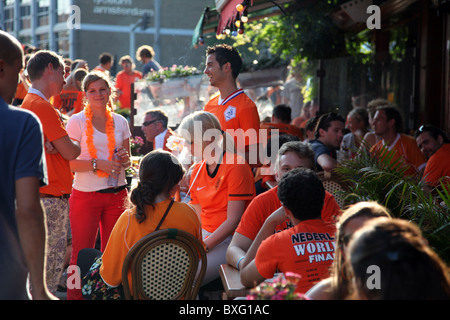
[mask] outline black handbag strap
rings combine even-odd
[[[155,231],[159,230],[159,229],[166,217],[174,202],[174,201],[173,197],[172,199],[162,218],[159,223],[155,230]]]

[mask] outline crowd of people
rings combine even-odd
[[[385,100],[377,99],[362,107],[356,107],[345,118],[332,112],[318,114],[316,101],[303,105],[298,98],[285,99],[274,108],[271,121],[261,122],[256,105],[236,81],[243,62],[236,48],[223,44],[207,47],[204,73],[217,91],[200,111],[194,112],[183,119],[176,130],[168,127],[168,116],[162,109],[149,110],[145,115],[141,130],[154,148],[140,160],[137,185],[129,192],[124,170],[131,166],[130,129],[127,119],[115,112],[114,101],[124,108],[130,108],[132,82],[161,67],[153,58],[154,53],[150,45],[139,48],[135,57],[144,64],[142,72],[136,71],[131,56],[123,56],[119,62],[123,69],[113,80],[110,72],[114,57],[107,53],[100,54],[98,66],[90,70],[85,60],[70,61],[51,51],[40,50],[24,56],[23,46],[11,35],[0,31],[0,148],[4,156],[0,162],[5,181],[0,187],[1,204],[0,245],[0,299],[54,299],[65,270],[71,266],[78,266],[79,273],[67,275],[67,299],[121,299],[122,265],[130,248],[144,236],[158,229],[177,228],[192,234],[203,246],[207,254],[207,269],[201,285],[206,286],[219,278],[220,264],[227,264],[239,271],[242,284],[251,288],[281,272],[301,275],[296,292],[313,299],[450,299],[450,276],[448,267],[428,245],[417,226],[412,223],[391,217],[388,208],[369,200],[341,209],[332,193],[326,191],[317,172],[333,170],[342,160],[357,157],[359,152],[375,153],[384,148],[395,151],[392,160],[400,162],[406,174],[420,174],[431,189],[450,174],[448,138],[444,132],[430,125],[421,126],[413,136],[403,134],[401,114],[396,106]],[[375,291],[367,286],[367,268],[374,265],[381,269],[382,279]],[[178,137],[190,158],[181,160],[178,152],[168,146],[170,136]],[[279,148],[271,151],[271,164],[261,149],[272,147],[275,140]],[[262,141],[261,135],[247,133],[268,130],[268,141]],[[302,80],[296,69],[292,87]],[[20,78],[26,93],[16,90]],[[295,90],[284,95],[292,96]],[[30,293],[27,288],[28,273]]]

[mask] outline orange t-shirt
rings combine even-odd
[[[126,73],[122,70],[117,74],[116,79],[116,88],[123,92],[118,98],[122,109],[131,109],[131,84],[135,82],[137,78],[138,79],[142,79],[142,73],[138,71],[134,71],[131,75]]]
[[[270,130],[269,131],[267,135],[269,139],[270,138],[272,130],[277,129],[279,130],[279,133],[283,133],[290,134],[296,136],[301,140],[303,140],[303,134],[302,130],[298,127],[290,124],[280,123],[261,123],[260,129]]]
[[[62,90],[61,94],[53,97],[53,104],[55,108],[59,110],[63,114],[75,114],[83,110],[83,102],[85,94],[81,91]]]
[[[316,218],[315,220],[306,220],[301,222],[292,228],[275,234],[263,241],[258,249],[255,259],[255,264],[260,275],[267,279],[272,278],[277,271],[285,273],[292,272],[300,275],[301,278],[297,285],[296,292],[303,294],[307,292],[314,284],[329,276],[329,270],[333,262],[335,249],[335,225]]]
[[[68,135],[64,123],[53,105],[36,94],[32,93],[28,93],[25,98],[21,106],[23,109],[27,109],[35,113],[41,121],[44,135],[44,141],[54,141]],[[48,178],[49,181],[48,185],[40,188],[41,193],[58,196],[71,193],[72,187],[73,175],[70,168],[69,161],[65,160],[60,153],[52,154],[46,153],[46,159]]]
[[[255,197],[255,188],[252,171],[247,163],[239,156],[235,154],[230,154],[231,161],[227,161],[227,153],[223,157],[223,163],[219,164],[214,172],[210,175],[207,170],[205,161],[196,164],[192,172],[191,177],[190,195],[192,204],[199,204],[201,207],[201,218],[202,228],[209,232],[214,232],[227,218],[227,211],[228,201],[238,201],[243,200],[249,202]]]
[[[22,100],[23,100],[27,93],[27,90],[23,82],[21,80],[18,84],[15,96],[15,99]]]
[[[122,267],[126,256],[134,244],[142,238],[155,230],[170,203],[171,199],[168,199],[156,204],[154,209],[150,206],[146,206],[146,214],[147,218],[140,224],[135,216],[135,209],[127,210],[119,217],[112,231],[106,247],[102,256],[102,264],[100,268],[100,274],[105,282],[109,285],[115,287],[122,283]],[[203,244],[200,222],[193,208],[184,203],[178,202],[174,202],[167,216],[161,226],[159,230],[173,228],[185,231],[191,234]],[[131,284],[131,273],[127,275]]]
[[[222,130],[227,131],[235,140],[236,149],[240,152],[244,151],[245,147],[258,143],[259,137],[260,120],[256,105],[244,92],[242,89],[239,89],[224,100],[219,105],[219,100],[220,94],[210,99],[203,110],[212,113],[217,117],[221,125]]]
[[[272,213],[282,206],[277,194],[278,186],[277,186],[255,197],[251,202],[244,213],[238,226],[235,231],[250,239],[254,240],[265,221]],[[321,214],[322,220],[333,223],[335,223],[337,218],[341,213],[341,210],[334,197],[329,192],[325,191],[324,203]],[[276,233],[294,227],[288,218],[283,223],[277,226],[273,232]]]
[[[302,116],[300,116],[296,118],[291,121],[291,124],[299,128],[304,128],[305,121],[306,121],[304,117]]]
[[[446,143],[440,148],[429,158],[425,168],[423,176],[425,181],[429,184],[433,186],[438,186],[442,178],[443,180],[450,184],[450,143]]]
[[[404,165],[409,166],[405,174],[410,175],[414,175],[425,167],[426,163],[426,159],[418,147],[414,137],[403,134],[398,134],[396,139],[388,148],[389,151],[394,149],[396,151],[392,158],[392,161],[395,161],[401,157],[403,157]],[[371,151],[380,151],[384,145],[384,141],[382,139],[372,147]]]

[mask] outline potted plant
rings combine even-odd
[[[150,72],[144,81],[149,81],[148,85],[152,94],[155,99],[169,99],[185,97],[194,95],[198,92],[201,82],[202,76],[202,72],[196,68],[191,66],[182,66],[173,64],[172,67],[164,67],[157,71]]]
[[[335,170],[349,183],[349,191],[345,197],[347,205],[361,201],[375,201],[387,207],[395,218],[400,218],[415,222],[421,229],[424,236],[439,256],[446,262],[450,262],[450,195],[447,187],[443,183],[429,192],[420,176],[408,176],[404,174],[405,170],[399,161],[392,161],[393,152],[383,148],[377,154],[360,153],[353,159],[343,161]]]

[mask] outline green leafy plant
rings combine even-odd
[[[413,176],[405,175],[406,169],[399,160],[393,162],[394,150],[390,151],[383,147],[378,153],[358,153],[356,158],[342,162],[335,170],[349,185],[349,192],[345,197],[347,205],[361,201],[376,201],[389,209],[393,217],[405,219],[416,223],[421,229],[424,236],[433,248],[442,259],[448,262],[450,261],[450,195],[447,187],[444,183],[430,191],[419,175]]]

